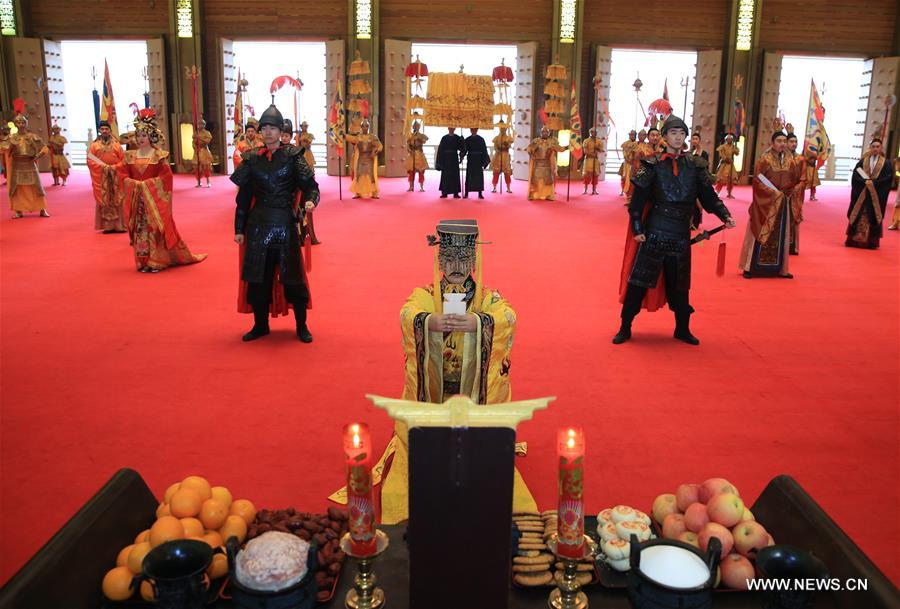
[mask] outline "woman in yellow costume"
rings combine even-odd
[[[415,288],[399,313],[406,364],[402,400],[442,403],[454,395],[463,394],[480,404],[509,402],[511,398],[509,371],[516,319],[516,313],[497,291],[483,286],[481,279],[481,260],[476,220],[444,220],[438,224],[436,236],[428,235],[429,244],[437,247],[433,285]],[[407,519],[409,494],[407,426],[399,421],[395,427],[395,434],[374,470],[374,482],[380,489],[382,524],[395,524]],[[514,479],[513,512],[537,511],[536,503],[517,470]],[[330,498],[341,503],[347,502],[343,489]],[[444,313],[452,308],[466,313]]]
[[[350,189],[354,194],[354,198],[379,198],[377,155],[384,148],[377,136],[369,133],[370,124],[367,118],[360,123],[361,134],[357,135],[347,135],[346,141],[354,146],[351,167],[351,184]]]
[[[5,155],[4,163],[8,177],[8,192],[13,218],[22,218],[25,212],[39,212],[41,217],[50,217],[46,207],[45,192],[41,183],[36,164],[36,160],[47,154],[48,150],[39,136],[28,131],[28,118],[24,113],[25,105],[23,100],[17,99],[13,101],[16,114],[14,121],[17,131],[0,145],[0,154]]]

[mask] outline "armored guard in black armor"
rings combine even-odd
[[[300,203],[301,209],[313,209],[319,202],[318,186],[300,148],[281,144],[280,138],[284,123],[282,115],[274,105],[270,105],[258,121],[265,147],[243,152],[242,162],[230,179],[239,186],[235,219],[235,241],[245,246],[241,275],[241,279],[247,283],[246,300],[253,309],[254,327],[242,337],[244,341],[251,341],[269,334],[268,318],[273,299],[273,286],[276,267],[286,300],[294,309],[297,337],[303,342],[312,342],[312,337],[305,323],[309,292],[302,266],[300,234],[298,228],[300,211],[295,208],[298,192],[302,193]],[[286,306],[279,313],[286,313]]]
[[[694,310],[689,303],[691,264],[690,254],[691,220],[698,199],[706,211],[716,215],[730,228],[735,227],[729,211],[715,193],[707,166],[708,161],[701,156],[681,153],[688,130],[683,120],[671,115],[661,129],[667,152],[642,159],[640,168],[632,180],[634,191],[629,207],[629,213],[633,238],[639,245],[628,279],[621,315],[621,328],[613,339],[613,344],[620,344],[631,338],[631,325],[649,288],[655,288],[661,272],[664,276],[666,300],[676,319],[675,338],[696,346],[700,341],[689,331],[689,319]]]

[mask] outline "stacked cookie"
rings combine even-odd
[[[518,555],[513,558],[513,578],[516,583],[523,586],[537,586],[554,585],[560,581],[565,566],[548,550],[547,541],[558,529],[558,515],[556,510],[549,510],[541,513],[518,513],[513,515],[513,520],[522,535],[519,544]],[[578,563],[577,579],[582,586],[593,581],[594,570],[594,562],[590,558]]]
[[[512,520],[521,533],[517,555],[513,559],[513,578],[516,583],[523,586],[544,586],[552,583],[553,579],[552,571],[555,559],[554,555],[549,551],[546,541],[552,533],[556,531],[557,521],[555,512],[533,513],[515,513]]]

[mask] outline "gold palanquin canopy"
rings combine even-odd
[[[454,73],[432,72],[428,78],[424,112],[427,122],[430,126],[493,129],[494,101],[494,85],[490,75],[470,75],[462,73]]]

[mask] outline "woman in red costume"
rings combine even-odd
[[[173,175],[168,163],[169,152],[159,149],[156,145],[162,135],[157,125],[155,113],[151,108],[140,111],[134,122],[137,149],[125,151],[123,162],[117,165],[124,218],[134,250],[137,271],[155,273],[170,266],[196,263],[205,259],[207,254],[192,254],[177,231],[172,214],[172,189]]]

